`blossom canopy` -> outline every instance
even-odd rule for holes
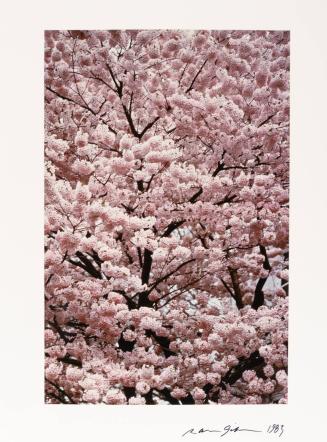
[[[145,30],[95,31],[45,31],[45,389],[46,403],[167,404],[254,404],[287,402],[287,356],[289,117],[289,33],[283,31]]]

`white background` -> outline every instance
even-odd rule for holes
[[[326,275],[326,161],[327,135],[326,90],[327,71],[326,54],[326,2],[317,0],[305,1],[268,0],[248,1],[191,0],[133,1],[63,0],[43,1],[30,0],[2,3],[0,35],[0,144],[0,198],[0,301],[0,442],[36,441],[55,442],[99,440],[106,441],[156,441],[218,440],[219,433],[180,437],[190,427],[221,428],[228,424],[261,429],[272,423],[285,424],[285,432],[279,441],[311,440],[326,441],[324,411],[327,396],[326,385]],[[189,29],[278,29],[291,31],[291,201],[290,338],[289,405],[233,406],[141,406],[43,405],[43,398],[43,144],[43,30],[64,29],[178,28]],[[248,433],[226,435],[223,440],[248,441],[277,440],[275,435]]]

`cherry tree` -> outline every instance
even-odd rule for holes
[[[287,402],[287,357],[289,110],[289,33],[278,31],[241,31],[124,30],[120,31],[45,31],[45,394],[47,403],[165,404],[251,404]]]

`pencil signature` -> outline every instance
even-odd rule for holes
[[[266,430],[255,429],[251,428],[242,428],[238,426],[227,425],[222,429],[216,429],[202,428],[198,429],[192,428],[183,433],[182,436],[183,437],[187,435],[197,435],[205,433],[220,433],[220,437],[226,436],[231,433],[246,432],[261,433],[265,432],[271,434],[275,434],[281,437],[284,432],[284,425],[276,424],[272,424],[267,427]]]

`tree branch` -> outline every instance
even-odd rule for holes
[[[231,278],[232,284],[234,292],[234,298],[238,309],[240,309],[244,307],[242,299],[242,296],[240,288],[238,279],[237,270],[229,267],[228,268]]]
[[[237,380],[241,378],[244,371],[259,367],[264,363],[264,359],[260,355],[258,351],[254,351],[248,358],[239,358],[239,362],[236,366],[231,368],[223,377],[221,382],[229,385],[234,384]]]
[[[142,284],[148,284],[149,280],[150,273],[152,264],[152,251],[149,250],[145,248],[144,252],[143,263],[142,272],[141,276]]]
[[[146,132],[161,118],[159,116],[157,117],[151,122],[147,125],[139,135],[138,137],[141,139]]]
[[[69,260],[70,263],[76,266],[78,266],[85,270],[87,272],[92,276],[98,279],[102,279],[102,275],[100,271],[96,269],[90,260],[81,252],[77,251],[76,255],[80,260],[82,262],[77,262],[70,259]]]
[[[58,358],[58,362],[59,361],[75,366],[82,368],[82,362],[80,360],[73,358],[68,355],[64,356],[66,357]]]
[[[173,221],[169,224],[164,232],[161,236],[162,237],[168,237],[173,231],[181,226],[185,221],[186,220],[181,220],[179,221]]]
[[[253,309],[257,309],[264,304],[264,295],[263,290],[262,290],[268,278],[269,274],[268,273],[268,277],[260,278],[257,283],[254,294],[254,298],[251,306]],[[271,267],[268,258],[265,247],[261,245],[259,246],[260,250],[260,253],[263,255],[265,259],[263,264],[263,268],[266,270],[270,271]]]
[[[159,285],[162,282],[171,276],[183,267],[188,264],[196,260],[193,258],[181,264],[177,267],[177,268],[165,275],[158,279],[151,287],[149,291],[149,293],[151,293],[153,289]]]
[[[53,382],[46,378],[45,377],[45,381],[49,383],[52,386],[57,389],[58,392],[62,395],[66,396],[71,403],[74,404],[76,403],[71,397],[64,389]],[[58,396],[56,396],[56,400],[57,398],[60,402],[60,400]],[[68,402],[64,402],[62,403],[66,403]]]
[[[258,125],[258,129],[259,128],[263,125],[270,121],[275,115],[276,114],[271,114],[273,115],[268,116],[265,120]]]
[[[208,60],[206,59],[195,76],[192,81],[189,87],[186,91],[185,93],[189,93],[193,88],[193,86],[197,78],[201,72]]]

